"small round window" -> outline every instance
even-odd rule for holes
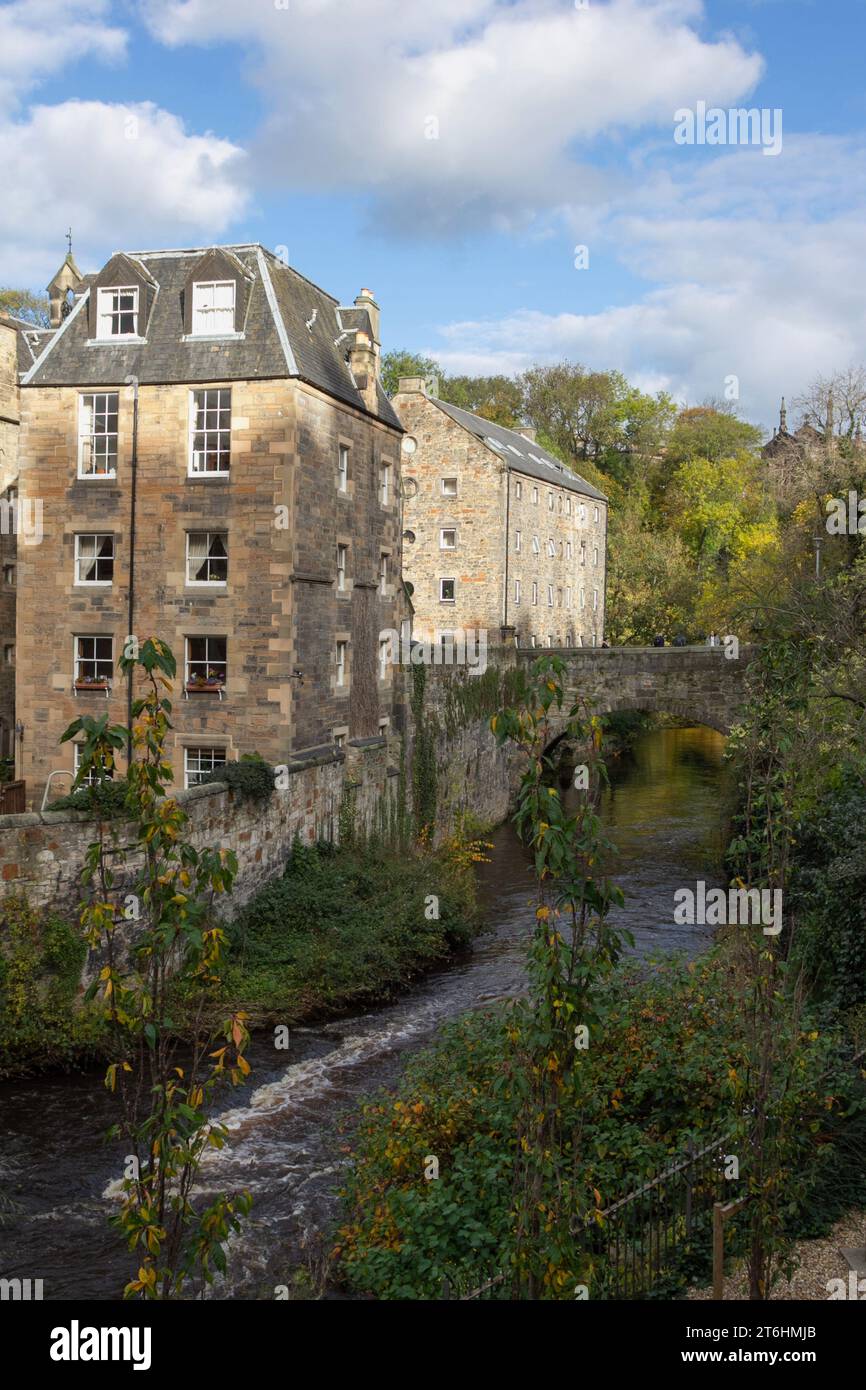
[[[418,492],[418,481],[413,477],[404,477],[402,481],[403,498],[409,499],[414,498]]]
[[[411,530],[407,530],[403,532],[403,540],[412,545],[416,539],[416,534]]]
[[[417,449],[417,441],[412,435],[404,435],[402,442],[402,450],[407,455],[413,455]]]

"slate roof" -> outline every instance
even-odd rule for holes
[[[511,470],[592,498],[607,502],[607,497],[538,444],[530,441],[518,432],[495,424],[479,416],[436,398],[429,398],[431,402],[490,448]]]
[[[210,247],[164,252],[128,253],[158,286],[146,331],[146,342],[107,342],[88,347],[88,290],[77,297],[75,306],[37,363],[29,362],[23,385],[118,386],[131,374],[143,385],[289,377],[297,377],[361,410],[366,409],[346,362],[352,336],[340,338],[346,328],[338,301],[258,245],[220,247],[239,262],[252,277],[242,337],[220,341],[183,339],[182,292],[189,272]],[[403,429],[383,390],[379,391],[378,417],[399,430]]]

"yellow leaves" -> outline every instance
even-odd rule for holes
[[[592,1190],[593,1194],[597,1207],[602,1208],[602,1197],[600,1192],[597,1188],[593,1187]]]
[[[540,921],[547,921],[550,916],[550,908],[546,906],[539,906],[536,911],[536,919]]]

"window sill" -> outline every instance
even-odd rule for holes
[[[184,587],[199,592],[207,590],[221,590],[225,591],[227,588],[227,581],[191,581],[187,580]]]
[[[79,472],[77,475],[77,481],[91,482],[116,481],[117,477],[116,472],[106,473],[94,473],[86,474]]]
[[[113,587],[113,581],[74,581],[73,588],[77,590],[87,590],[94,589],[111,590]]]
[[[136,335],[111,335],[110,337],[85,340],[85,347],[102,347],[120,344],[125,345],[147,345],[147,339]]]
[[[230,470],[222,471],[196,472],[188,471],[187,476],[187,481],[199,481],[203,482],[222,481],[228,481],[230,477]]]
[[[212,334],[207,335],[203,334],[184,334],[181,338],[181,343],[207,343],[230,342],[244,340],[246,336],[244,331],[237,332],[233,332]]]

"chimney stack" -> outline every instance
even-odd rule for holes
[[[376,413],[378,408],[377,375],[378,366],[376,349],[369,335],[364,330],[356,330],[354,342],[349,352],[349,366],[357,388],[364,400],[365,405],[371,413]]]
[[[369,315],[374,345],[378,351],[380,344],[380,326],[381,312],[371,290],[363,287],[355,301],[355,306],[360,309],[365,309]]]
[[[537,432],[536,428],[528,425],[521,425],[517,427],[517,432],[530,442],[535,443],[537,442]]]

